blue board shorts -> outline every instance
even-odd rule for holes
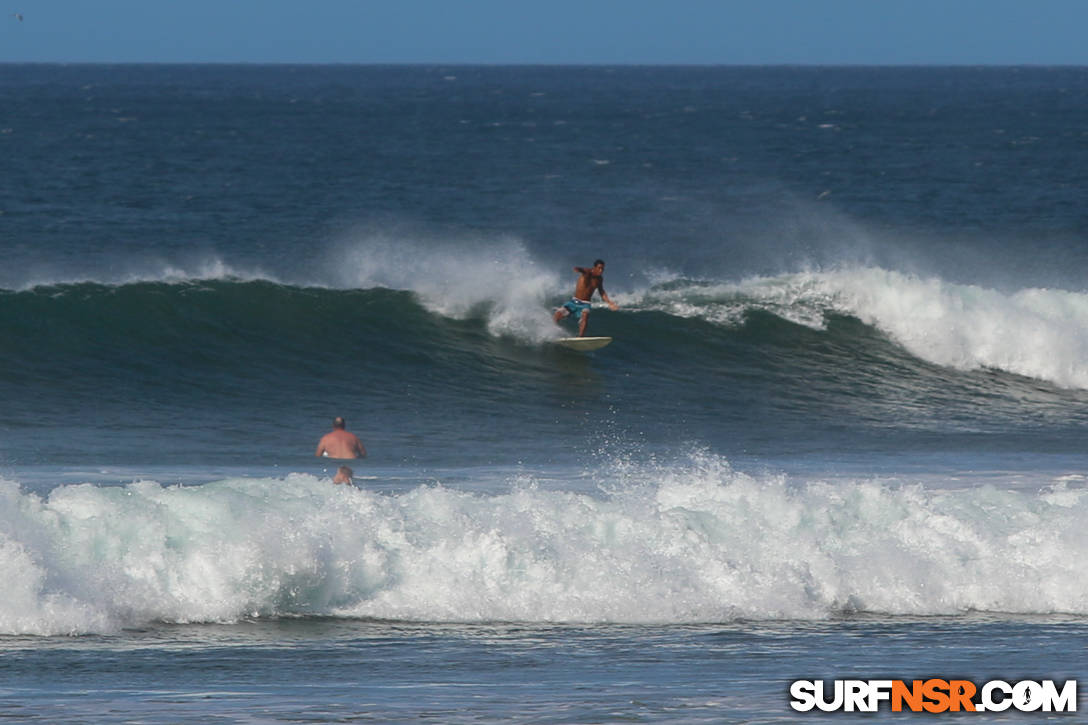
[[[569,302],[564,303],[563,307],[567,309],[574,318],[579,319],[583,311],[587,311],[591,309],[591,303],[580,300],[576,298],[572,298]]]

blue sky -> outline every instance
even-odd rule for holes
[[[500,63],[611,64],[1088,64],[1088,0],[534,0],[216,0],[0,0],[0,62]]]

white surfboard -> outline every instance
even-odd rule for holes
[[[612,342],[613,337],[567,337],[554,340],[555,344],[574,350],[581,351],[590,351],[600,349]]]

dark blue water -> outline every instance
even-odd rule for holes
[[[1088,220],[1082,204],[1088,180],[1088,71],[1081,68],[608,68],[4,65],[0,73],[0,567],[9,595],[0,604],[0,713],[18,719],[146,720],[443,719],[790,721],[788,680],[816,676],[1072,677],[1082,674],[1056,643],[1085,637],[1085,434],[1088,423]],[[572,267],[606,259],[605,287],[620,309],[594,308],[588,330],[615,342],[591,355],[559,349],[551,313],[574,289]],[[357,489],[332,486],[332,466],[311,453],[335,415],[344,415],[371,455],[354,464]],[[36,673],[75,668],[79,683],[59,686]],[[328,689],[328,667],[356,673],[336,694]],[[376,680],[372,662],[397,662]]]

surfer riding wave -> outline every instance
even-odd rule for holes
[[[579,275],[572,299],[557,309],[554,315],[554,321],[558,323],[567,316],[575,315],[579,321],[578,337],[584,337],[591,308],[591,300],[594,293],[599,292],[600,296],[609,306],[613,311],[619,307],[609,298],[603,286],[603,273],[606,264],[602,259],[597,259],[592,268],[574,267],[573,271]]]

